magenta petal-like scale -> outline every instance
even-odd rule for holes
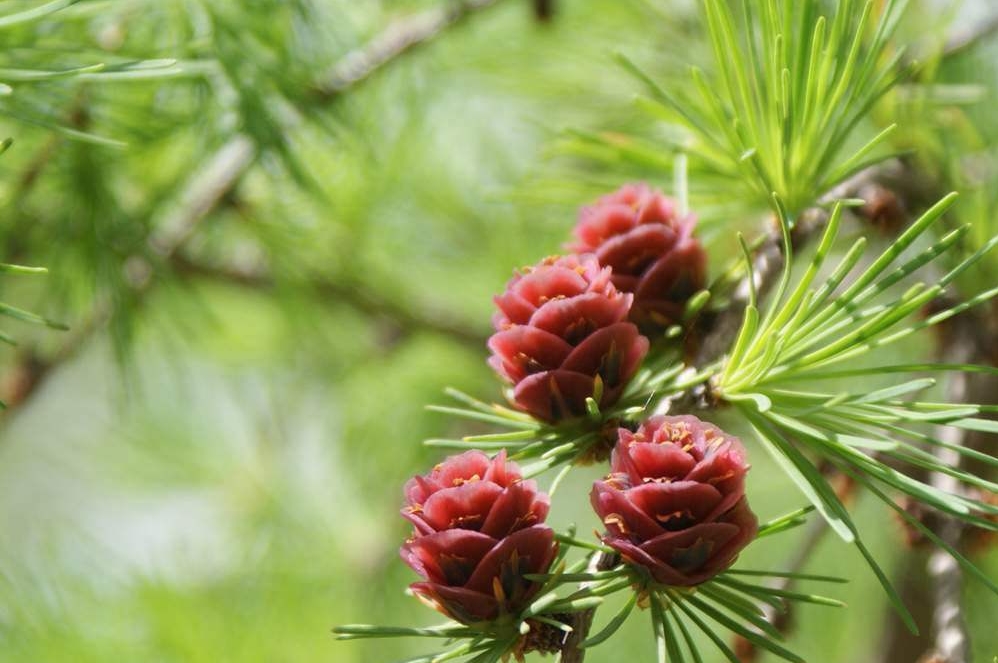
[[[663,529],[653,516],[643,511],[630,501],[627,496],[628,489],[620,490],[605,482],[596,481],[591,494],[591,502],[595,512],[600,516],[603,524],[611,534],[611,538],[619,538],[636,541],[643,541],[661,534]]]
[[[637,444],[623,455],[627,460],[625,465],[632,477],[632,481],[637,483],[650,478],[666,478],[678,480],[686,479],[688,474],[696,467],[696,460],[678,446],[671,444]]]
[[[544,521],[551,505],[546,494],[538,492],[534,481],[526,481],[509,486],[495,501],[480,531],[496,538],[504,537],[516,531]]]
[[[627,184],[615,192],[582,209],[575,230],[577,241],[569,247],[578,252],[592,252],[603,264],[613,268],[613,281],[618,289],[635,295],[629,318],[647,333],[659,333],[672,325],[681,323],[688,298],[706,286],[707,255],[693,233],[697,219],[691,214],[681,214],[676,202],[644,184]]]
[[[598,293],[585,293],[574,297],[547,302],[532,315],[529,324],[549,332],[564,339],[571,345],[575,346],[595,331],[626,319],[632,298],[630,295],[620,295],[610,298]]]
[[[714,488],[707,484],[685,481],[676,482],[650,482],[635,486],[627,491],[628,500],[638,509],[659,523],[662,528],[668,531],[683,529],[699,522],[711,513],[718,504],[722,502],[723,496]]]
[[[480,561],[497,543],[495,539],[479,532],[468,530],[446,530],[423,536],[419,536],[405,543],[400,552],[403,560],[420,575],[433,582],[447,582],[440,561],[442,554],[467,559],[470,566],[468,576],[459,582],[464,585]]]
[[[488,513],[498,496],[503,492],[503,488],[494,483],[477,480],[437,491],[427,499],[422,508],[422,517],[434,530],[451,529],[471,529],[480,531]]]
[[[416,594],[426,599],[437,606],[440,610],[450,617],[463,623],[472,623],[489,621],[498,617],[500,610],[499,603],[493,595],[438,583],[424,582],[418,582],[410,585],[410,589]]]
[[[514,392],[514,400],[520,407],[539,420],[551,422],[585,415],[585,400],[594,394],[594,377],[566,370],[556,370],[529,376],[516,385]]]
[[[609,238],[594,252],[602,264],[610,266],[615,274],[641,276],[649,267],[672,249],[678,239],[676,232],[668,225],[650,224],[636,227],[625,235],[617,235]]]
[[[499,577],[503,567],[515,557],[520,569],[520,575],[543,572],[549,567],[555,551],[553,530],[545,525],[537,525],[518,531],[504,538],[492,549],[481,560],[465,587],[477,591],[492,592],[494,578]],[[526,586],[533,585],[531,581],[524,579],[520,581]]]
[[[534,326],[524,325],[516,325],[506,330],[498,332],[489,339],[488,346],[493,353],[492,359],[497,359],[503,376],[515,383],[534,373],[557,368],[562,365],[573,349],[566,341],[554,334]]]

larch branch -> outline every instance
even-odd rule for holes
[[[831,215],[824,205],[840,199],[855,198],[873,184],[896,179],[906,166],[898,160],[890,160],[860,172],[822,197],[817,206],[805,210],[798,218],[791,236],[793,249],[799,250],[823,231]],[[728,352],[737,337],[749,299],[750,285],[746,277],[737,287],[728,304],[710,323],[695,361],[697,367],[708,366]],[[754,286],[759,297],[764,296],[777,282],[785,262],[781,232],[775,227],[753,257]],[[701,385],[670,397],[659,410],[663,412],[684,412],[698,407],[711,406],[710,399],[704,397],[705,386]],[[593,617],[582,612],[575,628],[580,632],[572,634],[580,641],[584,640]],[[569,658],[562,652],[562,662],[581,663],[585,650],[572,651]],[[820,540],[821,534],[816,532],[814,537]]]

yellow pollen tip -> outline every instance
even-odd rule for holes
[[[624,534],[628,533],[628,529],[621,515],[617,514],[609,514],[602,520],[606,526],[614,525]]]
[[[504,590],[500,581],[498,577],[494,577],[492,581],[492,587],[494,595],[497,601],[501,603],[505,602],[506,596]]]

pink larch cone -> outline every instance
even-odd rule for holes
[[[574,253],[593,253],[601,264],[612,269],[612,280],[618,290],[635,294],[630,318],[646,334],[659,333],[670,325],[680,322],[688,299],[706,285],[707,256],[699,241],[693,235],[697,220],[692,213],[680,214],[678,203],[642,183],[625,185],[615,192],[582,209],[574,233],[578,241],[568,246]]]
[[[506,614],[516,614],[524,608],[540,587],[539,583],[526,579],[523,575],[547,572],[557,552],[553,529],[543,524],[549,509],[549,496],[537,490],[536,482],[523,480],[517,465],[506,460],[504,451],[492,459],[481,452],[471,451],[449,458],[434,468],[428,475],[414,477],[405,486],[406,505],[401,514],[414,525],[414,534],[401,548],[402,559],[425,579],[410,586],[415,594],[449,617],[464,623],[490,621]]]
[[[591,495],[592,506],[607,529],[603,542],[618,551],[628,563],[645,567],[656,582],[667,586],[693,586],[708,580],[729,567],[743,548],[756,536],[758,524],[745,498],[744,478],[748,469],[741,441],[688,414],[684,416],[655,416],[643,423],[635,433],[620,428],[618,441],[612,455],[611,473],[606,480],[595,482]]]
[[[501,376],[514,385],[512,399],[516,405],[540,420],[553,422],[586,414],[586,398],[599,394],[598,405],[605,407],[616,402],[647,352],[649,343],[627,319],[633,296],[618,291],[613,284],[610,270],[601,266],[593,256],[550,257],[536,266],[515,275],[504,293],[494,299],[499,309],[493,321],[497,331],[487,343],[493,354],[488,362]]]

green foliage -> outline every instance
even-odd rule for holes
[[[73,23],[107,15],[77,0],[52,0],[48,2],[16,3],[24,6],[19,10],[9,10],[0,17],[0,35],[4,37],[5,49],[0,62],[0,114],[25,124],[39,126],[69,138],[104,147],[123,147],[122,141],[92,132],[81,125],[82,117],[66,118],[58,113],[57,108],[66,97],[78,93],[81,83],[99,85],[111,81],[139,81],[184,75],[184,69],[173,60],[155,59],[134,59],[105,52],[102,58],[84,49],[72,50],[59,48],[60,33],[70,30]]]
[[[738,188],[744,197],[758,205],[769,205],[775,192],[794,216],[852,175],[890,155],[881,148],[895,127],[889,126],[857,146],[866,119],[878,101],[908,74],[900,50],[895,50],[890,43],[906,2],[889,1],[880,8],[873,0],[839,2],[830,19],[823,12],[825,5],[820,0],[740,2],[737,16],[727,1],[713,0],[705,3],[705,13],[714,62],[710,74],[694,66],[690,84],[665,87],[623,55],[620,63],[647,87],[648,96],[638,98],[639,105],[657,118],[682,126],[685,132],[669,134],[671,149],[689,153],[694,171],[706,173],[713,187]],[[605,157],[624,150],[627,158],[638,161],[654,150],[590,136],[603,144]]]
[[[35,314],[4,303],[0,301],[0,315],[19,321],[44,325],[58,329],[67,329],[64,325],[44,318]],[[30,267],[0,263],[0,274],[42,274],[47,272],[44,268]],[[0,331],[0,341],[13,345],[14,339]]]
[[[842,207],[836,206],[809,268],[790,291],[790,259],[774,296],[761,320],[754,299],[749,303],[739,337],[715,385],[718,396],[808,439],[828,444],[824,451],[845,462],[872,462],[852,447],[871,449],[910,462],[929,463],[927,469],[948,471],[923,451],[895,440],[898,424],[909,425],[930,422],[966,427],[978,425],[973,417],[983,406],[959,403],[950,405],[897,400],[932,386],[934,380],[914,379],[881,390],[830,394],[795,391],[792,385],[811,384],[829,377],[828,368],[895,342],[998,295],[998,288],[989,289],[955,306],[904,326],[903,322],[938,297],[950,283],[998,242],[995,237],[985,248],[957,265],[930,287],[919,282],[899,292],[898,283],[952,246],[965,229],[955,230],[913,257],[900,259],[907,248],[941,218],[955,197],[949,196],[924,214],[859,275],[848,277],[860,258],[865,242],[860,238],[819,288],[811,288],[837,234]],[[857,377],[903,372],[907,367],[871,366],[849,372]],[[938,501],[919,490],[918,497],[942,509],[953,511],[953,501]],[[789,221],[783,216],[786,255],[791,258]],[[983,480],[958,472],[961,479],[979,485]],[[913,489],[902,481],[892,485],[910,494]],[[813,427],[830,429],[836,441]],[[883,432],[865,438],[864,433],[880,428]],[[940,366],[938,370],[959,370],[963,367]],[[972,449],[961,449],[963,453],[978,456]],[[829,297],[840,287],[845,288],[836,297]],[[985,512],[990,512],[986,505],[974,505]],[[965,507],[957,512],[970,515]],[[996,372],[986,366],[981,371]]]
[[[414,444],[422,436],[445,448],[504,448],[557,489],[558,520],[586,522],[584,494],[588,471],[566,469],[594,450],[595,432],[612,420],[636,421],[680,394],[715,393],[735,406],[724,413],[753,440],[753,504],[783,505],[796,485],[858,550],[821,550],[813,569],[854,578],[871,564],[887,585],[902,554],[886,521],[841,505],[816,467],[830,463],[918,528],[896,497],[906,495],[979,525],[994,509],[911,478],[908,470],[945,472],[972,488],[995,490],[988,478],[941,464],[931,451],[951,448],[975,463],[994,466],[993,456],[942,441],[934,426],[993,432],[992,407],[947,403],[930,389],[956,372],[994,373],[988,367],[926,363],[926,330],[989,298],[995,272],[993,75],[985,54],[968,52],[912,79],[894,40],[902,3],[820,2],[706,2],[705,34],[679,4],[564,2],[551,26],[533,26],[522,3],[502,3],[347,89],[330,92],[330,73],[408,11],[439,8],[435,2],[30,1],[5,3],[0,20],[0,130],[18,141],[0,163],[0,260],[51,267],[45,280],[0,267],[5,317],[65,320],[96,333],[71,362],[61,335],[26,326],[12,333],[38,357],[67,363],[4,430],[0,555],[0,659],[69,661],[120,658],[182,660],[358,660],[410,654],[405,644],[331,643],[329,625],[359,619],[411,624],[417,605],[398,591],[411,578],[393,557],[404,530],[394,517],[398,485],[442,453]],[[753,302],[739,341],[722,364],[691,367],[667,350],[645,365],[619,405],[566,428],[544,427],[501,405],[481,360],[492,294],[514,266],[559,249],[575,207],[633,177],[665,183],[676,174],[676,154],[688,154],[690,197],[715,262],[730,257],[736,226],[750,236],[757,208],[786,206],[783,229],[853,173],[887,154],[916,150],[934,191],[961,190],[961,205],[936,207],[896,244],[865,262],[860,242],[843,251],[835,236],[850,233],[848,212],[838,208],[811,264],[789,265],[773,300]],[[604,598],[588,661],[650,658],[653,647],[670,660],[710,660],[732,631],[809,660],[858,660],[878,621],[864,618],[884,601],[854,582],[850,611],[801,612],[800,629],[786,645],[758,635],[760,606],[816,598],[769,592],[776,567],[796,545],[794,531],[746,550],[743,565],[693,597],[659,593],[649,607],[656,643],[634,616],[635,595],[622,586]],[[993,562],[954,551],[974,579],[967,592],[978,653],[990,651]],[[445,384],[455,384],[459,421],[421,408]],[[635,84],[605,54],[622,48],[648,90],[635,107],[627,102]],[[107,340],[138,376],[123,389],[104,351]],[[741,266],[718,278],[707,307],[724,306]],[[571,163],[544,161],[542,148],[564,126],[581,127],[555,139]],[[945,289],[958,302],[919,320],[919,309]],[[953,85],[969,81],[986,89],[976,103],[955,99]],[[623,576],[568,574],[572,581],[622,585]],[[770,522],[773,534],[801,522],[800,514]],[[482,641],[473,646],[480,661],[502,653]]]
[[[967,233],[945,259],[954,264],[985,247],[998,232],[998,216],[995,212],[998,188],[998,158],[996,129],[991,110],[998,99],[998,72],[994,65],[995,46],[987,40],[980,40],[949,54],[944,44],[937,52],[930,52],[918,74],[918,84],[899,88],[894,101],[895,112],[911,131],[907,136],[895,136],[893,142],[898,149],[911,150],[920,170],[932,174],[931,179],[918,185],[924,187],[935,180],[941,188],[961,191],[962,201],[950,216],[950,227],[968,226]],[[977,283],[994,281],[998,272],[998,253],[991,252],[956,279],[955,284],[960,293],[972,293]]]
[[[843,207],[836,206],[808,268],[791,290],[792,253],[789,218],[781,214],[786,264],[775,294],[762,317],[752,295],[738,338],[716,382],[716,395],[737,405],[767,449],[841,537],[862,547],[858,532],[848,512],[811,459],[798,449],[798,444],[868,486],[878,482],[977,527],[996,529],[986,515],[998,513],[993,505],[955,493],[948,493],[900,472],[885,460],[890,459],[923,470],[946,473],[969,485],[993,492],[998,486],[970,472],[948,466],[913,442],[946,448],[998,467],[998,459],[967,448],[946,443],[918,430],[928,423],[998,432],[994,422],[973,418],[987,407],[962,403],[929,403],[902,399],[934,385],[934,379],[914,379],[874,391],[866,389],[826,393],[812,391],[816,382],[844,375],[827,369],[890,344],[998,295],[998,288],[985,291],[953,307],[904,325],[905,321],[943,293],[946,287],[998,242],[998,238],[950,270],[931,287],[919,282],[903,290],[894,287],[952,247],[967,228],[956,229],[914,256],[902,258],[908,248],[944,215],[956,196],[948,196],[918,219],[860,274],[849,277],[861,257],[866,241],[859,239],[819,287],[812,287],[836,238]],[[849,376],[869,380],[882,373],[899,373],[919,367],[874,365],[848,371]],[[863,552],[911,628],[915,628],[910,616],[871,556]],[[957,556],[966,568],[998,593],[998,588],[962,556]],[[964,366],[925,366],[924,370],[964,370]],[[897,505],[878,488],[874,493],[893,507]],[[965,367],[998,375],[998,369]],[[933,536],[933,540],[955,553],[949,545]]]

